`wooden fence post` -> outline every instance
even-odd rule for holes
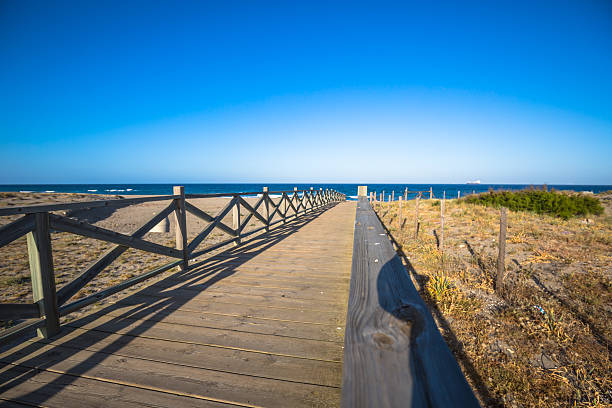
[[[310,198],[309,202],[311,203],[310,206],[311,206],[310,209],[312,211],[314,207],[314,201],[313,203],[314,193],[314,188],[312,187],[310,187]]]
[[[173,186],[173,195],[181,197],[175,199],[176,208],[174,212],[175,226],[175,235],[176,249],[183,251],[183,262],[180,266],[181,270],[188,270],[188,260],[189,258],[187,242],[186,220],[185,197],[184,186]]]
[[[270,218],[269,209],[269,192],[268,194],[269,188],[267,187],[263,187],[263,196],[265,212],[265,217],[267,221],[265,231],[269,232],[270,221],[269,216]]]
[[[399,201],[399,205],[398,218],[398,230],[402,231],[401,230],[402,224],[402,196],[400,196],[398,197]]]
[[[441,233],[440,244],[440,248],[443,253],[444,249],[444,222],[445,202],[445,191],[443,191],[443,197],[441,201]]]
[[[52,254],[49,225],[49,213],[35,213],[35,231],[27,233],[27,242],[34,302],[38,304],[40,315],[45,317],[45,325],[41,328],[37,330],[39,336],[45,338],[51,337],[58,333],[60,329],[59,324],[59,317]]]
[[[457,195],[457,199],[460,199],[460,196],[461,192],[462,191],[458,190]]]
[[[430,200],[433,199],[433,189],[434,188],[430,187],[430,196],[429,198]]]
[[[235,247],[241,243],[240,236],[240,221],[241,223],[240,216],[240,203],[237,199],[232,209],[233,221],[233,227],[236,232],[237,236],[236,242],[235,240],[234,242]],[[238,197],[237,195],[232,198],[235,199]]]
[[[394,190],[392,190],[391,199],[391,201],[394,201]]]
[[[419,194],[415,199],[415,234],[414,236],[416,240],[418,238],[419,222],[419,211],[420,193]]]
[[[499,249],[497,263],[497,269],[496,284],[495,286],[496,292],[500,293],[503,287],[503,283],[505,272],[505,249],[506,241],[507,219],[507,209],[503,206],[500,211],[500,223],[499,240],[498,245]]]
[[[404,196],[404,200],[407,201],[407,198],[408,190],[406,186]]]
[[[384,189],[381,194],[381,201],[385,201],[385,198]]]

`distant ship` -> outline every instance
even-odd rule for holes
[[[469,181],[465,184],[471,185],[472,184],[481,184],[481,181],[479,180],[475,180],[473,181]]]

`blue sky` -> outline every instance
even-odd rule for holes
[[[111,2],[27,2],[6,0],[0,3],[0,183],[243,182],[345,182],[460,183],[477,178],[487,183],[612,184],[612,5],[609,1],[357,2]]]

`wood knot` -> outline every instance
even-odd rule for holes
[[[394,340],[392,338],[385,334],[380,332],[375,332],[372,336],[374,342],[379,349],[383,349],[387,350],[391,348],[391,347],[394,343]]]
[[[425,319],[420,311],[412,305],[408,304],[403,304],[393,310],[392,314],[403,323],[400,328],[403,333],[407,335],[413,340],[423,332],[425,324]]]

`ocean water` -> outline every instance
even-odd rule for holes
[[[171,195],[173,184],[32,184],[12,185],[0,185],[0,191],[43,192],[55,192],[78,193],[129,195]],[[385,192],[385,197],[393,191],[396,197],[403,195],[406,187],[411,191],[424,191],[423,196],[429,198],[429,188],[433,189],[434,197],[442,197],[444,192],[447,198],[456,198],[459,191],[462,196],[473,193],[485,192],[491,189],[517,190],[530,187],[532,185],[514,184],[367,184],[368,191]],[[186,194],[255,192],[262,191],[264,186],[268,186],[270,191],[292,190],[296,187],[301,190],[311,188],[333,189],[345,194],[350,199],[356,199],[358,184],[243,184],[231,183],[229,184],[184,184]],[[550,185],[546,187],[560,190],[589,191],[595,193],[612,190],[612,185]],[[408,198],[414,198],[418,193],[409,193]]]

